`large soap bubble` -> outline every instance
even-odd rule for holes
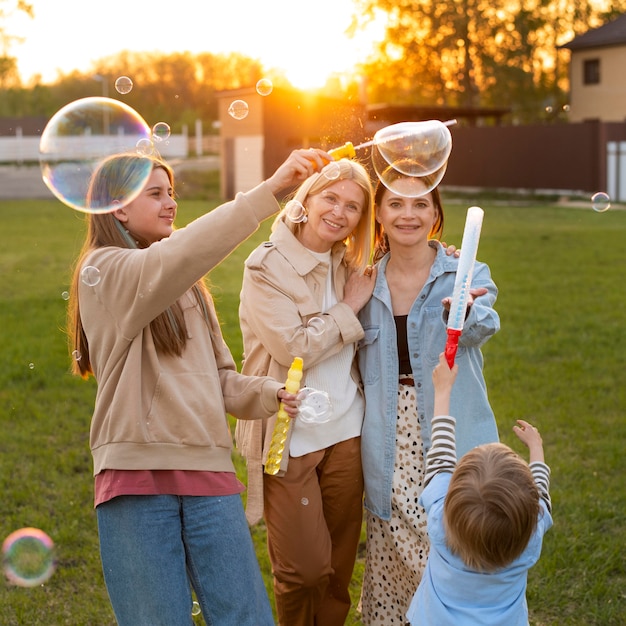
[[[395,181],[399,179],[398,174],[422,179],[426,185],[425,192],[420,184],[414,186],[415,194],[419,188],[419,196],[429,192],[440,183],[445,173],[452,145],[450,132],[447,125],[437,120],[419,122],[404,122],[388,126],[378,131],[374,136],[372,151],[372,160],[373,166],[382,183],[391,190],[400,193],[394,186]],[[407,186],[402,184],[406,191]]]
[[[131,185],[125,185],[124,197],[117,198],[114,205],[89,207],[87,192],[92,173],[103,160],[113,155],[130,153],[145,154],[145,149],[139,146],[153,145],[151,128],[135,110],[120,101],[103,97],[89,97],[74,101],[62,108],[50,119],[41,136],[39,154],[43,181],[57,198],[70,207],[80,211],[94,213],[106,213],[132,201],[142,190],[152,170],[151,159],[145,159],[145,171],[135,174]]]

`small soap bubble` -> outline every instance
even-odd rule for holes
[[[311,317],[307,323],[307,327],[312,335],[319,336],[324,332],[325,328],[325,322],[323,318],[317,317]]]
[[[303,387],[296,396],[300,401],[298,417],[302,422],[309,424],[320,424],[328,422],[332,416],[332,405],[328,394],[324,391],[318,390],[308,387]]]
[[[135,147],[137,154],[144,156],[148,156],[154,153],[154,144],[152,140],[148,138],[140,138],[137,142]]]
[[[263,96],[267,96],[271,94],[273,90],[273,85],[271,81],[266,78],[262,78],[257,82],[256,86],[256,90],[259,95]]]
[[[341,171],[340,165],[336,162],[330,162],[322,169],[322,173],[327,179],[331,180],[335,180],[340,177]]]
[[[132,90],[133,86],[133,82],[129,77],[125,76],[121,76],[116,79],[115,84],[115,89],[121,94],[128,94]]]
[[[158,122],[153,126],[152,131],[152,135],[155,141],[164,141],[170,137],[171,131],[170,127],[167,123],[163,122]]]
[[[200,605],[197,601],[193,601],[192,606],[192,610],[191,612],[192,616],[197,616],[201,614],[201,609]]]
[[[34,587],[45,583],[52,575],[56,566],[54,543],[46,533],[39,529],[28,527],[13,531],[4,541],[2,547],[2,560],[4,573],[11,584],[24,587]]]
[[[309,503],[309,502],[308,498],[304,497],[301,498],[301,503],[303,506],[307,506]]]
[[[75,350],[73,351],[72,352],[72,358],[77,362],[81,360],[82,356],[80,352],[81,351]]]
[[[30,362],[28,368],[29,366],[29,369],[33,370],[35,367],[34,363]]]
[[[62,299],[66,301],[69,300],[70,295],[68,291],[63,291],[61,295]]]
[[[236,100],[231,103],[229,107],[228,112],[230,116],[237,120],[241,120],[248,116],[249,108],[247,102],[240,100]]]
[[[608,194],[604,192],[598,192],[593,194],[591,198],[593,210],[597,212],[604,212],[608,210],[611,205],[610,198]]]
[[[287,202],[284,209],[285,215],[291,222],[296,223],[302,223],[307,221],[307,213],[305,208],[300,201],[293,199]]]
[[[99,283],[101,279],[100,270],[96,267],[88,265],[82,269],[80,274],[82,282],[86,285],[91,287],[95,286]]]

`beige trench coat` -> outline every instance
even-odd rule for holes
[[[342,243],[335,244],[332,251],[332,261],[336,294],[339,301],[322,315],[321,310],[328,268],[304,248],[285,224],[279,223],[268,241],[256,248],[246,260],[244,272],[239,313],[244,346],[244,359],[242,373],[249,375],[268,375],[280,381],[285,381],[290,364],[295,356],[303,358],[305,375],[308,368],[352,344],[356,355],[356,342],[363,337],[363,329],[357,317],[349,306],[341,302],[349,270],[343,260],[346,246]],[[239,420],[236,426],[236,445],[246,460],[248,471],[247,517],[250,524],[258,523],[263,514],[263,467],[276,419],[275,415],[269,419]],[[305,326],[312,317],[322,317],[324,321],[324,332],[318,335]],[[355,358],[352,367],[352,376],[361,389],[357,364]],[[288,462],[288,454],[284,454],[279,473],[285,473]]]

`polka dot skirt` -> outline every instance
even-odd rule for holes
[[[428,541],[425,510],[417,503],[423,488],[424,468],[424,457],[420,426],[418,421],[416,396],[414,387],[400,384],[398,392],[398,412],[396,432],[396,456],[393,482],[391,520],[385,521],[368,512],[366,517],[367,531],[366,559],[360,605],[364,626],[402,626],[407,624],[406,612],[423,574],[428,554]]]

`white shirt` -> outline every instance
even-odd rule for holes
[[[294,423],[290,445],[290,455],[295,457],[326,448],[337,443],[360,435],[364,413],[364,400],[351,376],[351,368],[356,348],[354,343],[346,346],[339,352],[306,370],[302,385],[327,392],[330,398],[332,409],[330,420],[320,424],[305,422],[297,418]],[[331,267],[331,252],[321,253],[307,250],[314,256],[329,267],[322,307],[322,313],[337,303],[338,299],[335,291]]]

